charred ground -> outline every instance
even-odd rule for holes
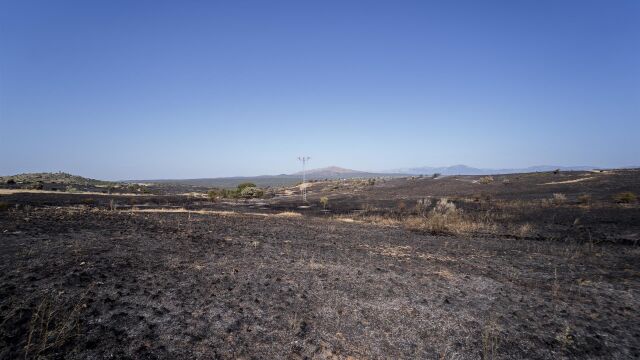
[[[640,217],[638,202],[620,202],[617,193],[639,192],[639,171],[622,170],[606,173],[517,174],[480,181],[480,177],[413,178],[316,182],[310,188],[310,203],[302,209],[296,189],[274,189],[270,199],[212,202],[201,196],[114,195],[39,193],[14,193],[0,196],[0,337],[0,358],[284,358],[633,358],[640,356],[640,275],[639,249],[636,244]],[[426,222],[444,197],[465,221],[484,221],[493,225],[437,235],[411,225],[408,220]],[[415,206],[425,199],[430,199],[427,208]],[[319,203],[321,197],[328,197],[326,209]]]

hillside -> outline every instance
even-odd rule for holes
[[[166,184],[183,185],[201,187],[215,187],[232,188],[243,182],[251,182],[260,187],[265,187],[288,186],[296,184],[302,180],[302,172],[298,172],[291,174],[269,175],[238,177],[205,178],[193,179],[168,179],[146,180],[127,180],[128,183],[143,183]],[[306,178],[310,180],[367,178],[382,177],[392,177],[403,176],[403,174],[393,173],[373,173],[343,168],[335,166],[325,167],[326,168],[310,169],[306,171]]]
[[[18,184],[32,184],[41,183],[50,184],[73,185],[94,186],[115,184],[111,182],[87,178],[62,172],[57,172],[53,173],[49,172],[44,172],[40,173],[26,173],[8,176],[0,176],[0,183],[5,184],[12,181]]]

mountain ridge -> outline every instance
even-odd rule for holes
[[[476,168],[461,164],[439,167],[435,167],[425,166],[390,170],[388,171],[394,173],[398,172],[413,175],[429,175],[437,173],[443,175],[487,175],[508,174],[519,173],[542,172],[553,171],[557,169],[561,171],[588,171],[598,169],[600,167],[590,166],[568,166],[546,165],[539,165],[522,168],[504,168],[500,169],[482,168]]]

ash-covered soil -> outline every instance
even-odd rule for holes
[[[279,216],[272,214],[133,213],[92,208],[21,207],[0,211],[0,358],[102,359],[107,358],[163,359],[258,358],[500,358],[505,359],[522,358],[636,358],[640,356],[640,250],[637,246],[481,237],[462,238],[429,236],[396,228],[344,222],[316,216]]]
[[[372,216],[400,219],[416,214],[415,208],[419,201],[428,201],[427,212],[433,208],[439,199],[446,198],[470,220],[478,222],[487,222],[496,227],[487,235],[557,241],[606,242],[636,245],[640,244],[640,204],[637,199],[626,203],[615,201],[618,195],[624,193],[640,195],[640,169],[619,169],[600,172],[583,171],[493,175],[488,183],[482,183],[483,176],[418,177],[370,180],[350,180],[312,183],[308,189],[309,209],[297,209],[301,203],[299,194],[271,199],[270,208],[284,210],[293,209],[311,214],[355,215],[356,219]],[[325,212],[319,200],[324,196],[328,202]],[[525,233],[513,230],[523,227],[530,229]]]

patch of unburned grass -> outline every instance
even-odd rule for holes
[[[425,232],[433,234],[450,234],[459,235],[483,232],[495,232],[496,226],[487,219],[475,219],[465,214],[452,203],[445,198],[442,198],[433,209],[424,216],[415,216],[409,217],[403,220],[403,224],[407,229],[415,231]]]
[[[286,211],[287,212],[283,212],[275,214],[274,216],[279,217],[287,217],[291,218],[296,217],[301,217],[302,215],[301,213]]]
[[[496,226],[492,218],[496,215],[489,216],[471,217],[456,207],[454,203],[443,197],[430,212],[422,209],[413,213],[398,214],[397,212],[384,215],[376,214],[370,214],[366,212],[350,217],[337,217],[336,220],[344,222],[354,222],[371,224],[381,226],[397,227],[401,226],[409,230],[434,234],[445,234],[458,235],[478,233],[486,233],[495,232]]]

